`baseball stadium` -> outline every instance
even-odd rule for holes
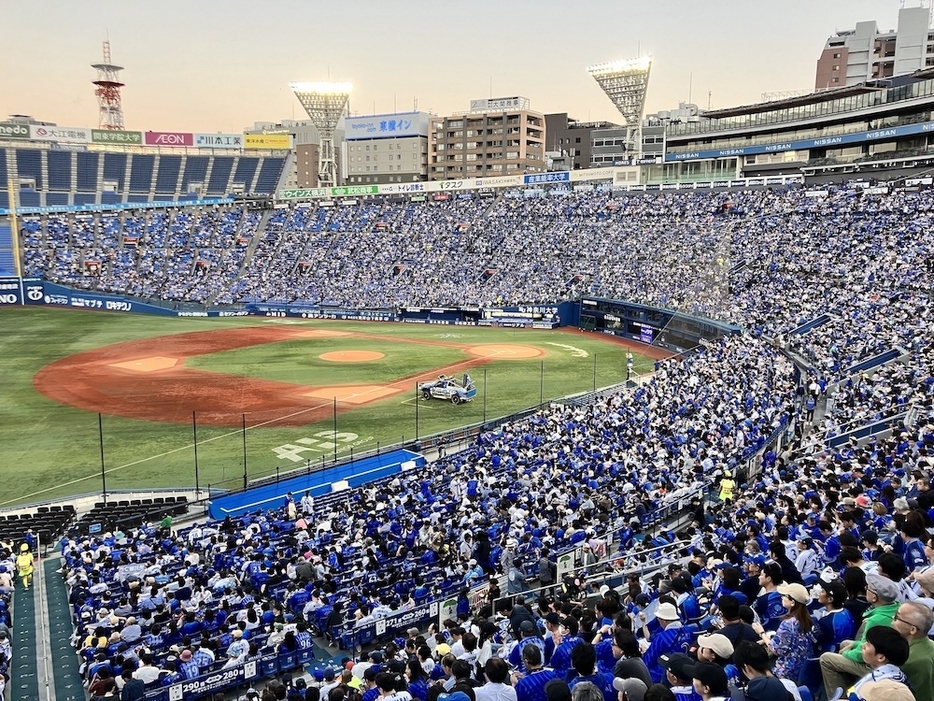
[[[532,111],[525,97],[474,100],[468,113],[352,116],[349,83],[292,83],[289,88],[313,127],[208,134],[125,129],[119,71],[106,48],[95,84],[100,122],[73,128],[13,115],[0,132],[0,699],[189,701],[247,698],[329,701],[557,701],[934,699],[934,337],[931,332],[934,261],[934,67],[880,75],[849,84],[676,118],[644,113],[653,60],[647,56],[588,68],[621,124],[575,123]],[[409,173],[362,165],[367,154],[425,154]],[[550,153],[558,134],[584,135],[590,160],[581,167],[573,150]],[[880,34],[880,56],[897,42]]]

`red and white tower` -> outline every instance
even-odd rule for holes
[[[111,54],[109,40],[103,42],[103,63],[91,64],[97,71],[97,79],[92,82],[97,86],[95,93],[98,99],[99,109],[99,129],[124,130],[124,117],[122,108],[121,89],[124,85],[119,79],[119,73],[124,67],[111,63]]]

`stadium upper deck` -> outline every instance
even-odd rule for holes
[[[646,166],[649,181],[706,180],[729,172],[734,178],[806,172],[816,166],[840,166],[844,172],[855,172],[857,165],[885,158],[920,157],[929,150],[934,127],[931,115],[934,104],[934,68],[899,78],[880,80],[786,99],[707,112],[697,121],[668,125],[665,129],[664,163]]]

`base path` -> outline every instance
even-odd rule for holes
[[[466,348],[461,344],[428,342],[432,345],[465,348],[471,357],[458,363],[428,370],[409,377],[388,378],[385,385],[310,386],[193,369],[184,364],[185,358],[299,338],[320,338],[367,335],[344,331],[270,326],[193,332],[114,344],[69,356],[44,367],[32,379],[37,391],[59,403],[91,412],[136,419],[181,424],[191,423],[193,410],[200,425],[240,427],[245,413],[248,426],[300,426],[331,418],[336,397],[339,412],[413,390],[416,382],[433,379],[440,373],[455,374],[495,360],[533,358],[545,352],[528,346],[484,345]],[[382,358],[382,352],[353,350],[321,354],[322,359],[334,362],[366,362]],[[385,340],[424,343],[420,340],[379,337]]]

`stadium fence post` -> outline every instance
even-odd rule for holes
[[[333,398],[333,441],[333,460],[336,465],[337,459],[337,435],[338,431],[337,420],[337,414],[336,395]]]
[[[418,443],[419,429],[419,399],[418,386],[416,382],[415,395],[415,442]]]
[[[192,414],[193,442],[194,456],[195,485],[196,499],[200,498],[199,466],[198,459],[198,441],[197,434],[196,411],[193,409]]]
[[[243,489],[246,490],[248,485],[247,456],[246,426],[245,413],[241,413],[242,421],[242,437],[243,471]]]
[[[486,424],[487,412],[487,369],[488,368],[484,367],[483,372],[483,423]]]
[[[593,358],[593,391],[596,391],[597,383],[597,354],[595,351]]]
[[[544,401],[544,362],[542,359],[540,367],[540,409],[543,405]]]
[[[102,490],[102,498],[105,506],[107,502],[106,480],[105,459],[102,420],[102,413],[98,412],[99,423],[99,434],[100,456],[101,468]]]

